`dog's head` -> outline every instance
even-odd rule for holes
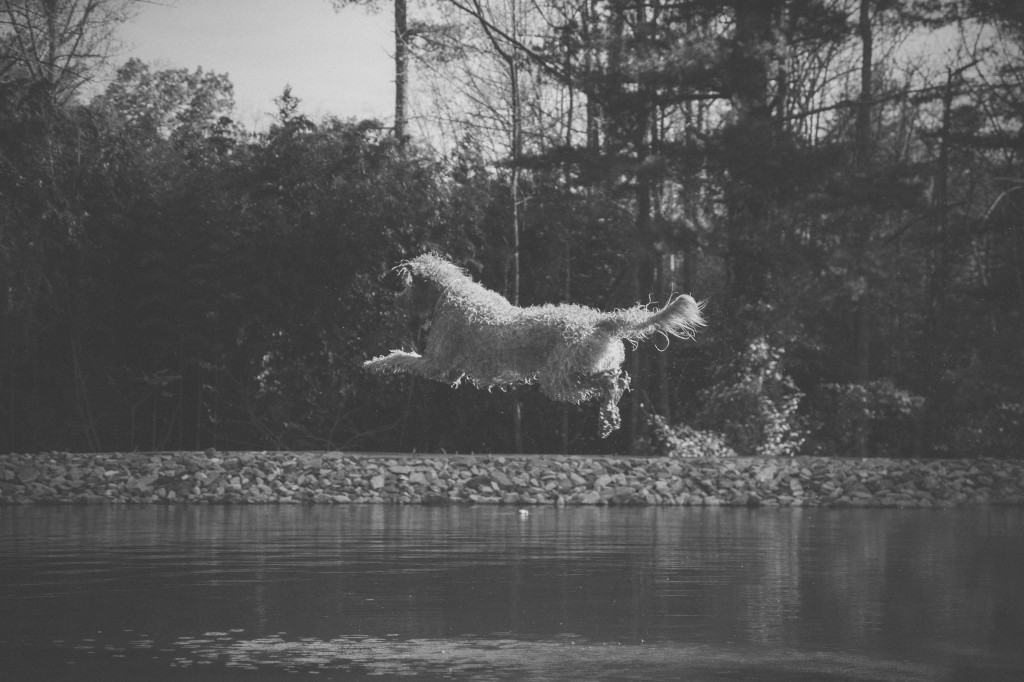
[[[403,283],[402,302],[408,314],[427,324],[435,311],[436,304],[448,285],[454,280],[467,279],[464,271],[447,259],[432,253],[427,253],[400,264],[396,270]]]
[[[400,281],[402,288],[397,295],[397,305],[406,317],[406,326],[410,341],[415,349],[420,352],[425,351],[426,335],[429,331],[437,302],[442,290],[440,286],[423,276],[411,261],[406,261],[395,268],[395,273]]]
[[[408,271],[404,275],[405,285],[400,295],[401,302],[407,313],[421,322],[426,322],[433,316],[436,304],[442,292],[441,286],[433,282]]]

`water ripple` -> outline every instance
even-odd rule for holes
[[[294,672],[324,673],[338,677],[419,676],[444,679],[890,679],[979,678],[960,670],[1024,673],[1024,574],[1024,514],[1019,510],[959,510],[930,514],[877,510],[867,513],[830,510],[536,509],[525,519],[504,508],[181,508],[0,508],[0,657],[5,681],[51,679],[105,679],[129,665],[138,679],[174,679],[167,671],[209,671],[207,680],[229,671]]]

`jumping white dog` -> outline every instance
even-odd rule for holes
[[[622,425],[617,406],[631,379],[621,368],[625,358],[624,340],[634,345],[657,332],[681,338],[693,338],[697,328],[704,325],[701,305],[688,295],[674,295],[664,307],[654,311],[643,305],[607,312],[572,304],[519,307],[470,279],[461,268],[435,254],[426,254],[400,264],[407,285],[403,294],[414,314],[422,318],[429,331],[424,355],[398,350],[365,362],[363,368],[375,373],[407,373],[456,385],[465,378],[477,387],[500,387],[538,383],[543,393],[553,400],[577,404],[600,398],[601,437],[605,437]]]

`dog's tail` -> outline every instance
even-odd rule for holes
[[[664,307],[653,312],[646,306],[641,305],[611,313],[597,326],[619,337],[634,342],[644,339],[657,332],[681,338],[694,338],[697,329],[705,325],[702,311],[705,303],[699,303],[689,295],[681,294],[672,297]]]

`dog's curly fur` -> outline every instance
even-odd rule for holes
[[[682,338],[693,338],[696,328],[704,324],[700,305],[690,295],[675,295],[663,308],[653,311],[643,305],[607,312],[572,304],[519,307],[472,280],[462,269],[436,254],[425,254],[400,264],[407,285],[403,294],[412,311],[430,326],[424,355],[398,350],[365,362],[363,367],[373,373],[408,373],[456,385],[464,378],[479,387],[504,387],[520,384],[538,383],[543,393],[554,400],[577,404],[601,398],[602,438],[620,426],[617,402],[629,385],[629,376],[621,368],[625,356],[623,340],[635,344],[657,332]]]

